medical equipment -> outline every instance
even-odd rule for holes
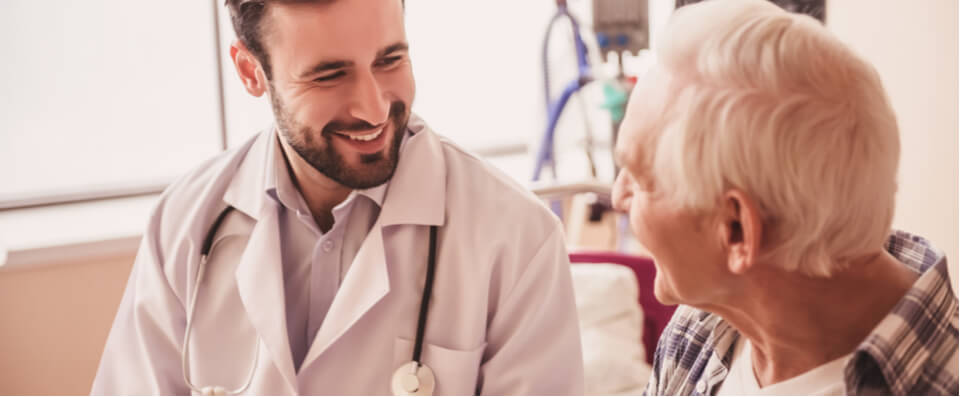
[[[615,76],[607,78],[595,76],[592,71],[587,46],[581,33],[579,23],[569,9],[566,0],[557,0],[557,11],[549,23],[544,41],[542,58],[544,75],[544,89],[547,108],[547,123],[537,154],[532,181],[538,181],[543,167],[549,167],[556,179],[556,162],[554,150],[554,141],[559,120],[566,105],[573,95],[580,92],[589,83],[595,80],[603,80],[604,108],[610,112],[613,125],[611,143],[615,144],[619,125],[622,119],[628,93],[634,84],[623,74],[623,58],[626,53],[637,53],[649,47],[648,0],[592,0],[593,31],[596,39],[596,48],[602,60],[610,51],[616,55],[618,68]],[[558,98],[551,97],[550,70],[548,63],[548,49],[552,31],[557,21],[566,19],[572,28],[577,61],[577,78],[566,85]],[[593,177],[597,175],[595,162],[593,158],[593,142],[590,123],[584,108],[587,136],[585,142],[585,148]]]
[[[557,125],[564,108],[571,97],[592,80],[586,45],[580,33],[580,27],[576,19],[569,11],[565,0],[557,0],[557,12],[549,23],[543,47],[544,81],[548,115],[547,126],[543,136],[536,160],[532,181],[537,181],[544,166],[549,164],[556,177],[554,153],[554,136]],[[560,19],[566,19],[571,23],[577,57],[578,77],[565,86],[560,96],[554,101],[550,94],[550,85],[549,70],[547,66],[549,41],[554,26]]]
[[[435,388],[435,375],[431,369],[420,361],[428,311],[429,301],[431,295],[435,273],[436,252],[437,226],[431,226],[430,231],[427,272],[424,292],[422,297],[412,361],[401,366],[395,371],[391,384],[394,395],[432,395]]]
[[[593,29],[596,35],[598,45],[602,52],[615,51],[619,54],[625,52],[637,53],[649,47],[648,4],[647,0],[593,0]]]
[[[825,23],[825,0],[769,0],[773,3],[790,12],[805,14],[813,17],[823,23]],[[701,0],[675,0],[675,8],[679,8],[683,6],[700,2]]]
[[[592,0],[593,8],[593,28],[599,52],[605,56],[611,52],[615,54],[617,65],[617,78],[604,81],[603,88],[604,101],[602,107],[610,113],[612,124],[611,143],[615,145],[624,115],[629,94],[636,81],[635,78],[627,78],[624,74],[624,58],[628,54],[639,55],[642,50],[649,48],[649,21],[647,0]],[[619,173],[619,166],[614,162],[614,174]]]
[[[420,361],[429,307],[435,276],[438,226],[431,226],[425,287],[422,295],[412,361],[404,364],[396,370],[391,380],[391,390],[396,395],[432,395],[436,385],[435,375],[431,368]],[[228,206],[218,215],[205,236],[201,250],[201,255],[193,293],[189,301],[183,345],[182,358],[183,377],[186,384],[193,392],[202,395],[238,395],[248,389],[252,382],[259,357],[260,341],[258,337],[250,371],[244,384],[234,390],[229,390],[222,386],[197,386],[190,379],[188,351],[193,318],[197,299],[208,259],[215,245],[214,238],[226,216],[235,208]]]
[[[246,382],[237,389],[229,390],[221,386],[212,386],[198,387],[191,382],[189,374],[189,341],[192,328],[192,321],[197,298],[199,294],[199,286],[202,282],[208,258],[214,243],[214,238],[226,216],[233,210],[233,206],[228,206],[218,215],[204,239],[201,249],[201,255],[195,283],[196,287],[191,297],[187,310],[187,315],[181,360],[184,380],[187,386],[194,392],[201,395],[237,395],[245,391],[251,384],[258,359],[259,359],[260,341],[257,337],[257,344],[254,350],[255,354]]]

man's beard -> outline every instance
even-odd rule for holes
[[[409,117],[406,104],[400,101],[395,101],[391,103],[387,125],[383,127],[385,134],[392,127],[393,136],[387,147],[382,151],[376,153],[359,155],[360,164],[353,166],[348,164],[341,153],[334,146],[333,141],[335,132],[360,131],[370,131],[376,127],[363,120],[343,121],[331,121],[318,133],[310,127],[298,124],[287,111],[277,95],[271,92],[271,101],[278,128],[283,139],[309,164],[319,172],[340,184],[352,189],[367,189],[381,185],[391,179],[398,165],[400,147]]]

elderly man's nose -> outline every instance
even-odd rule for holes
[[[614,183],[611,194],[613,207],[616,211],[623,212],[627,212],[629,208],[629,201],[632,194],[629,184],[628,178],[626,174],[626,170],[621,170]]]

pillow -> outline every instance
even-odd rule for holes
[[[642,310],[638,302],[638,286],[635,274],[629,267],[612,264],[573,264],[571,268],[583,350],[585,382],[585,395],[625,395],[642,393],[650,376],[651,368],[645,361],[646,355],[642,341],[643,323]]]

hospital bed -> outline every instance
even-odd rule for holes
[[[660,335],[676,308],[662,305],[654,298],[653,285],[655,270],[652,260],[644,257],[604,251],[578,251],[570,253],[571,269],[580,327],[584,361],[585,395],[641,395],[650,377],[653,354]]]
[[[654,351],[660,335],[674,313],[676,306],[667,306],[660,303],[654,295],[654,280],[656,273],[653,260],[649,258],[613,252],[584,251],[570,253],[570,260],[571,264],[614,264],[627,267],[633,272],[636,278],[638,290],[638,303],[643,312],[642,341],[646,354],[646,362],[652,364]]]

